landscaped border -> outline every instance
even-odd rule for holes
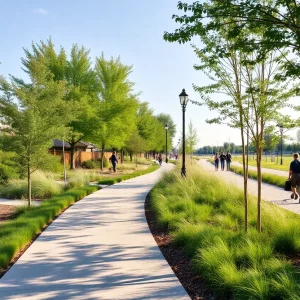
[[[109,179],[105,179],[98,181],[98,184],[105,185],[111,185],[122,182],[122,181],[130,179],[147,174],[155,171],[161,167],[157,164],[152,164],[148,169],[144,170],[137,171],[131,174],[126,174],[118,176],[114,178]]]
[[[53,222],[53,220],[69,207],[86,196],[98,190],[99,188],[95,186],[86,186],[84,187],[71,189],[42,202],[40,206],[19,210],[18,209],[14,219],[6,222],[0,225],[0,279],[5,273],[40,234],[44,230]]]

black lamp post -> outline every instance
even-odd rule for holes
[[[178,142],[178,154],[177,159],[179,159],[180,153],[180,143],[181,139],[179,139]]]
[[[168,149],[167,138],[167,133],[169,128],[167,123],[166,125],[165,123],[166,137],[166,159],[165,160],[167,164],[168,162]]]
[[[186,108],[188,101],[188,94],[186,94],[185,89],[183,89],[179,96],[180,100],[180,103],[182,107],[183,119],[183,130],[182,145],[183,149],[182,158],[182,165],[181,174],[182,176],[186,176],[185,158],[185,114]]]
[[[283,165],[283,130],[284,128],[282,124],[278,124],[280,125],[276,125],[278,126],[280,130],[281,140],[281,156],[280,165]]]

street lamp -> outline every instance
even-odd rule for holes
[[[182,165],[181,174],[182,176],[186,176],[185,158],[185,114],[186,108],[188,101],[188,93],[187,95],[184,88],[180,94],[179,93],[180,103],[182,107],[183,126],[182,147],[183,147],[182,160]]]
[[[165,123],[166,137],[166,160],[165,160],[167,164],[168,162],[168,149],[167,144],[168,146],[167,141],[167,133],[169,128],[167,123],[166,125]]]
[[[180,143],[181,139],[179,139],[178,142],[178,152],[177,161],[179,159],[180,153]]]
[[[278,124],[277,126],[278,126],[280,130],[281,140],[281,156],[280,165],[283,165],[283,130],[284,128],[282,124]]]

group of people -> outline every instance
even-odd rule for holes
[[[229,151],[227,151],[226,155],[223,151],[219,156],[219,153],[217,152],[214,157],[215,169],[217,172],[219,169],[219,165],[221,165],[221,170],[224,171],[225,169],[225,161],[226,163],[226,170],[229,171],[230,171],[231,157],[231,155]]]

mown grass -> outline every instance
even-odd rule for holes
[[[212,288],[216,298],[221,299],[300,299],[300,282],[299,269],[293,266],[286,256],[300,252],[300,216],[283,209],[271,203],[263,202],[262,207],[263,232],[259,234],[256,230],[256,198],[251,196],[249,200],[249,232],[245,235],[243,217],[244,213],[243,204],[243,191],[227,184],[220,178],[212,174],[207,174],[197,167],[189,168],[189,176],[183,180],[178,169],[166,174],[150,193],[151,205],[154,213],[159,224],[170,231],[176,244],[181,247],[190,259],[193,270],[204,278]]]
[[[83,187],[69,190],[48,200],[45,200],[39,207],[26,208],[24,207],[17,209],[13,220],[8,221],[0,225],[0,269],[4,269],[8,267],[9,264],[20,251],[25,248],[28,243],[41,231],[44,226],[50,222],[65,209],[77,201],[83,198],[90,193],[95,192],[98,188],[94,186]]]
[[[293,159],[293,155],[291,154],[289,155],[284,155],[283,158],[283,163],[284,164],[280,165],[280,157],[272,156],[273,157],[269,156],[268,157],[264,156],[262,158],[261,165],[263,168],[276,169],[274,170],[288,171],[289,169],[290,164]],[[254,155],[254,160],[252,155],[249,155],[249,165],[256,167],[256,159]],[[233,161],[237,161],[241,163],[242,163],[242,157],[240,156],[234,156],[233,159]]]
[[[287,177],[282,176],[274,174],[262,173],[262,182],[263,182],[274,185],[280,187],[284,188]],[[231,170],[236,173],[242,175],[243,175],[243,168],[238,166],[231,165]],[[257,179],[258,178],[257,173],[257,171],[251,170],[248,171],[248,176],[253,179]]]
[[[155,164],[154,164],[147,169],[136,171],[135,172],[130,174],[126,174],[107,179],[99,180],[98,183],[104,185],[110,185],[114,184],[133,178],[150,173],[157,170],[159,167],[159,165]]]

